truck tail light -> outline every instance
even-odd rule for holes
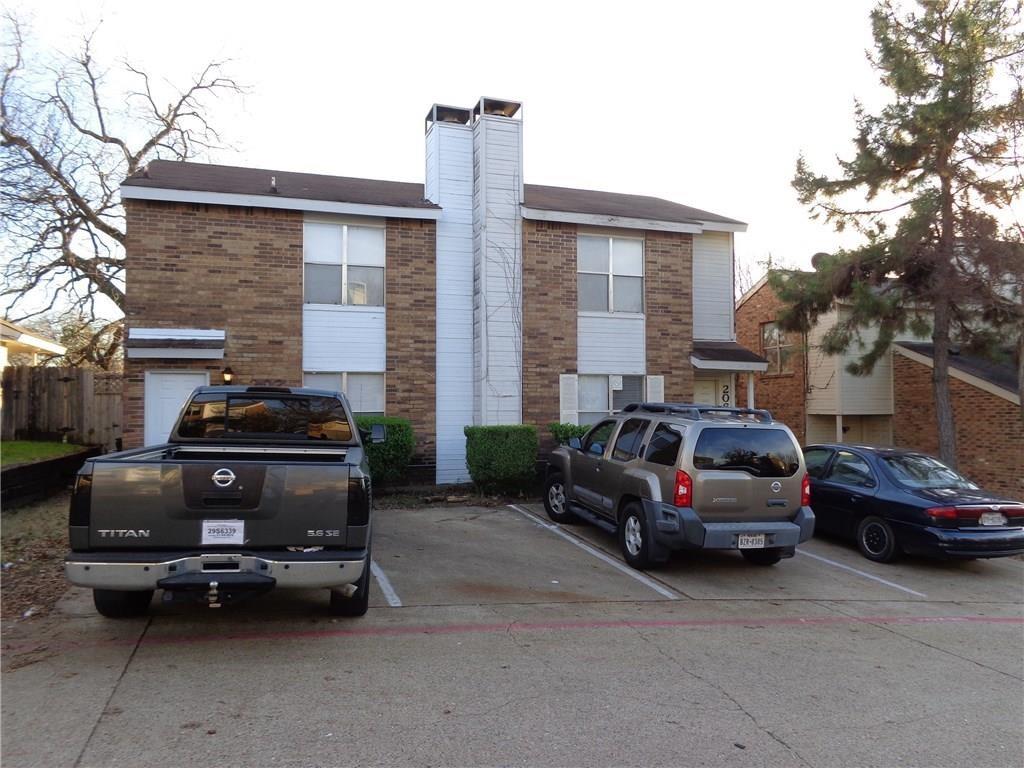
[[[347,526],[359,526],[368,524],[371,501],[371,494],[369,481],[367,477],[349,478],[348,489]]]
[[[811,500],[810,480],[809,475],[805,473],[802,479],[801,490],[801,497],[800,506],[805,507],[810,506]]]
[[[675,477],[674,505],[677,507],[690,507],[692,504],[692,479],[684,470],[677,470]]]
[[[69,521],[69,526],[89,526],[91,514],[91,501],[92,473],[80,473],[76,477],[70,504]]]

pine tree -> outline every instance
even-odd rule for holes
[[[848,369],[853,373],[868,374],[900,332],[931,335],[934,347],[932,380],[941,459],[956,466],[956,441],[948,373],[950,349],[956,345],[993,354],[1008,339],[1016,340],[1018,365],[1024,369],[1024,250],[1021,225],[1000,226],[998,212],[1016,202],[1024,189],[1020,142],[1024,133],[1024,34],[1021,30],[1021,4],[995,0],[919,0],[917,10],[905,12],[890,0],[882,0],[871,14],[875,50],[868,55],[892,98],[876,115],[856,104],[855,154],[839,161],[840,173],[834,178],[813,173],[803,156],[798,160],[793,185],[814,219],[822,217],[841,231],[850,227],[863,236],[862,246],[816,257],[814,273],[775,273],[771,282],[787,306],[779,321],[789,331],[805,331],[840,298],[851,309],[825,338],[825,350],[835,354],[851,347],[864,327],[878,327],[878,337]]]

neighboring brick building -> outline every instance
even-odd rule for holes
[[[733,237],[744,223],[657,198],[522,184],[522,130],[518,103],[483,99],[472,109],[433,106],[427,118],[425,185],[156,160],[121,186],[127,214],[127,314],[125,444],[162,441],[185,396],[196,384],[221,383],[227,367],[241,384],[310,385],[346,391],[356,413],[384,413],[411,418],[417,437],[417,462],[435,467],[437,482],[466,482],[464,425],[526,422],[537,426],[545,447],[551,446],[546,425],[555,421],[592,422],[634,400],[694,400],[734,404],[737,373],[765,368],[764,360],[736,343],[733,310]]]
[[[844,368],[860,355],[855,346],[841,356],[828,356],[821,348],[821,338],[845,311],[842,304],[823,316],[809,334],[783,334],[774,325],[782,304],[764,277],[736,303],[737,340],[768,358],[769,370],[753,376],[757,402],[791,427],[802,443],[837,442],[900,446],[938,455],[938,442],[932,391],[930,345],[910,339],[899,339],[868,376],[852,376]],[[959,469],[971,479],[994,490],[1024,498],[1024,423],[1020,416],[1015,367],[1002,365],[965,355],[954,355],[951,360],[951,390],[958,435]],[[869,328],[862,334],[866,341],[873,337]]]
[[[978,484],[988,489],[1005,493],[1013,498],[1024,499],[1024,419],[1021,415],[1016,369],[1013,365],[996,363],[970,355],[957,354],[950,357],[950,388],[955,420],[959,471]],[[893,422],[895,443],[937,455],[939,447],[931,380],[932,344],[904,342],[894,346],[894,381],[895,403]]]

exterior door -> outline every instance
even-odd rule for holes
[[[708,379],[696,378],[694,381],[694,399],[697,404],[718,405],[716,390],[717,384],[717,379]]]
[[[157,371],[146,372],[144,387],[144,445],[153,445],[167,442],[170,431],[188,397],[195,388],[209,384],[209,374],[205,372],[178,372]]]

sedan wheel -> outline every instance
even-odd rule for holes
[[[890,525],[884,519],[874,516],[862,519],[857,530],[857,544],[862,554],[868,559],[878,562],[890,562],[898,555],[899,551],[895,535]]]

